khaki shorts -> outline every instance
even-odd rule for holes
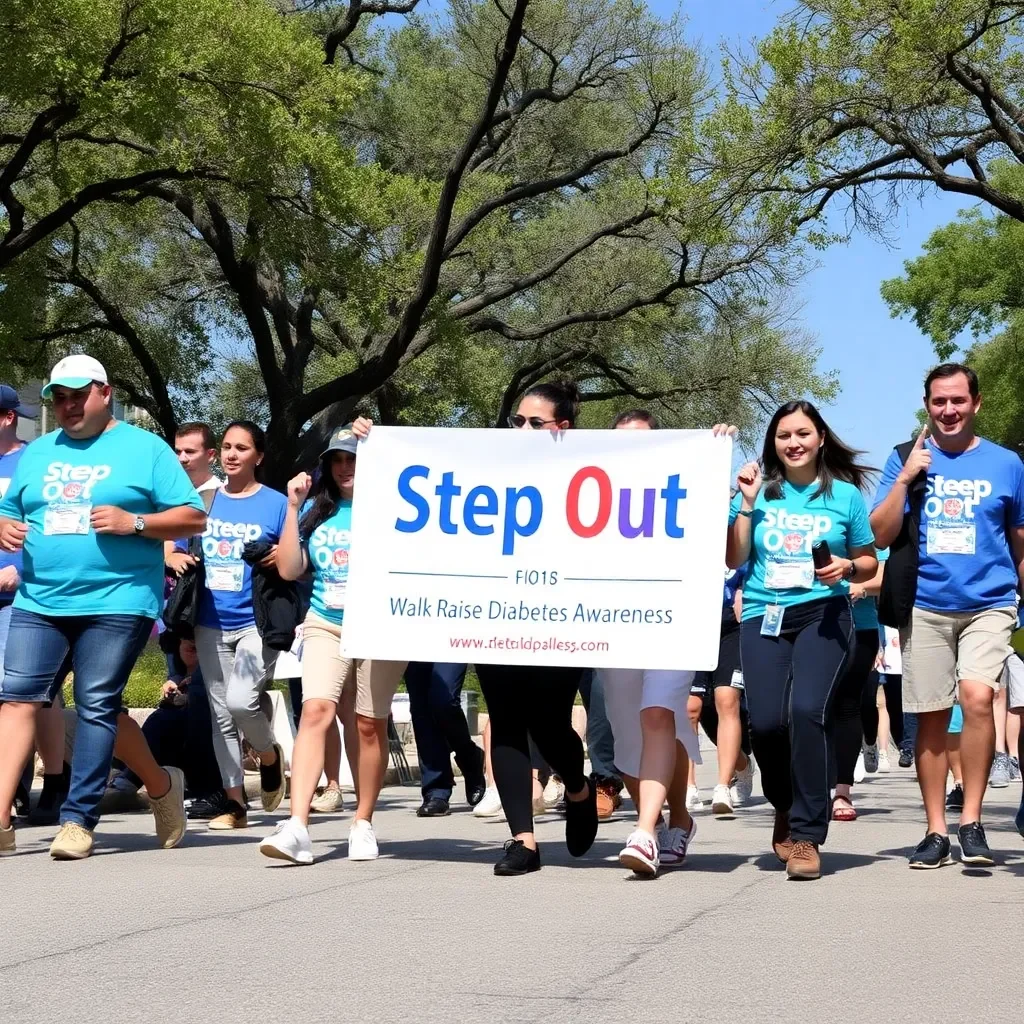
[[[392,702],[408,662],[344,658],[340,651],[341,626],[330,622],[310,611],[303,622],[302,679],[303,702],[314,699],[338,702],[346,687],[355,686],[355,709],[357,714],[376,719],[388,719]]]
[[[972,612],[937,612],[914,607],[910,625],[900,631],[903,666],[903,710],[915,713],[943,710],[952,707],[957,683],[964,680],[981,682],[997,690],[1000,686],[1011,635],[1016,625],[1017,609],[1013,606]]]
[[[1007,689],[1007,705],[1010,710],[1024,710],[1024,662],[1016,652],[1011,652],[1007,658],[1004,669],[1003,684]]]

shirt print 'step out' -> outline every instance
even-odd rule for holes
[[[1010,606],[1016,602],[1018,576],[1010,545],[1009,530],[1024,525],[1024,464],[1016,454],[985,439],[963,453],[946,453],[929,439],[927,443],[931,457],[919,534],[919,571],[916,605],[939,612],[971,611]],[[884,502],[903,466],[895,450],[885,465],[874,507]]]

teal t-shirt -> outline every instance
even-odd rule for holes
[[[877,613],[877,600],[873,597],[866,597],[853,603],[853,616],[854,626],[857,631],[866,630],[878,631],[879,625]],[[886,561],[890,555],[888,549],[881,549],[877,551],[879,563]]]
[[[351,533],[352,502],[340,499],[333,514],[316,527],[308,537],[303,537],[313,578],[313,585],[310,606],[314,613],[327,620],[341,625],[343,618],[348,576]]]
[[[752,516],[752,542],[743,594],[743,621],[762,617],[768,605],[787,607],[830,597],[847,595],[850,587],[844,580],[829,588],[815,578],[811,551],[812,545],[819,539],[827,541],[833,556],[847,557],[850,549],[873,545],[873,537],[864,500],[857,488],[847,482],[835,481],[832,486],[832,495],[811,498],[819,486],[816,482],[800,487],[784,481],[781,498],[767,501],[763,490],[758,496]],[[730,525],[736,521],[743,495],[736,493],[730,507]]]
[[[96,506],[113,505],[135,515],[151,514],[186,505],[204,512],[204,505],[170,447],[159,436],[122,422],[88,440],[74,440],[58,429],[27,446],[0,507],[0,516],[29,523],[24,549],[23,577],[14,607],[48,616],[125,614],[157,618],[162,602],[164,575],[163,541],[131,535],[97,534],[90,525],[90,514]]]

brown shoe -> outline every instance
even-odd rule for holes
[[[244,829],[248,827],[247,809],[233,800],[228,800],[224,810],[208,822],[208,828],[212,830],[226,830]]]
[[[598,784],[596,788],[597,816],[599,820],[608,820],[621,805],[623,799],[612,787]]]
[[[787,863],[791,855],[794,844],[790,835],[789,817],[787,812],[776,811],[772,840],[772,847],[775,854],[782,863]]]
[[[787,861],[787,874],[790,879],[813,880],[820,878],[820,858],[817,845],[805,839],[792,843],[792,848]]]

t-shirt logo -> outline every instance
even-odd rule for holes
[[[962,501],[958,499],[947,499],[943,505],[944,513],[947,518],[960,518],[964,510],[964,505]]]
[[[59,461],[49,464],[43,478],[42,499],[49,504],[60,503],[76,504],[90,501],[96,484],[110,477],[112,468],[108,465],[74,465]]]
[[[786,534],[783,540],[783,544],[785,551],[789,554],[793,554],[799,551],[804,542],[804,535],[797,533]]]
[[[339,549],[334,552],[333,561],[334,565],[338,567],[347,566],[349,560],[348,551],[341,549]]]
[[[212,518],[208,518],[202,541],[204,557],[213,558],[240,560],[245,543],[259,539],[264,531],[259,523],[239,523]]]

